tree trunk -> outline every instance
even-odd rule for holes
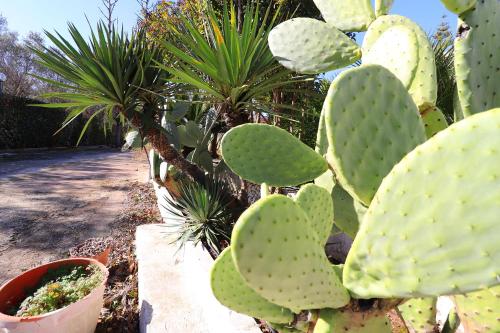
[[[205,173],[199,167],[185,159],[173,146],[169,144],[167,137],[161,131],[161,130],[153,125],[145,128],[138,114],[135,114],[131,122],[135,128],[145,131],[142,133],[148,140],[156,151],[168,162],[184,173],[193,180],[201,184],[205,184]]]

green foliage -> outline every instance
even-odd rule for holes
[[[448,25],[442,22],[435,34],[430,37],[435,56],[438,94],[436,105],[445,115],[448,122],[452,123],[454,119],[454,96],[456,92],[456,83],[454,65],[454,55],[453,36]]]
[[[156,67],[157,63],[163,61],[164,54],[152,44],[147,42],[142,31],[134,33],[130,37],[122,31],[117,31],[114,27],[110,31],[103,23],[99,23],[96,30],[91,29],[89,41],[85,41],[84,37],[73,24],[69,24],[69,31],[72,41],[67,40],[59,34],[54,35],[46,31],[47,38],[60,50],[46,47],[32,49],[38,56],[41,64],[57,73],[70,83],[56,82],[47,78],[42,79],[62,88],[68,89],[72,92],[57,92],[45,94],[46,98],[59,98],[65,102],[55,103],[43,106],[55,108],[67,108],[71,110],[63,123],[63,128],[72,122],[81,114],[92,108],[96,109],[82,130],[80,140],[90,123],[98,114],[104,114],[103,118],[108,127],[114,123],[114,119],[120,114],[119,119],[125,123],[125,116],[129,119],[133,118],[135,113],[140,113],[148,124],[156,117],[153,113],[162,108],[164,99],[156,93],[165,89],[164,81],[167,77],[166,72]],[[144,105],[148,105],[147,111],[139,112]]]
[[[40,104],[40,101],[5,95],[0,96],[0,149],[36,148],[49,147],[74,146],[78,140],[80,133],[91,113],[84,114],[76,118],[74,122],[63,130],[58,132],[60,125],[67,115],[67,112],[62,108],[49,110],[39,106],[32,106],[32,104]],[[81,145],[103,145],[109,143],[109,137],[104,136],[104,130],[101,124],[96,123],[88,127],[88,135],[82,138]]]
[[[95,265],[84,266],[66,265],[56,269],[48,271],[30,296],[26,297],[23,302],[19,305],[19,309],[14,314],[19,317],[36,316],[57,310],[76,302],[89,294],[98,286],[103,282],[104,277],[99,267]]]
[[[179,217],[179,221],[173,222],[169,222],[169,227],[172,228],[171,233],[176,236],[175,241],[182,247],[188,242],[192,242],[196,245],[200,242],[211,250],[218,254],[222,251],[224,242],[229,242],[233,225],[232,214],[230,207],[230,199],[227,195],[228,191],[225,184],[216,177],[207,177],[206,184],[195,183],[185,179],[178,182],[178,189],[179,195],[172,199],[165,196],[165,200],[169,204],[164,208],[173,214]]]
[[[175,63],[175,67],[162,67],[173,75],[173,82],[185,84],[193,88],[198,89],[203,99],[217,105],[226,118],[226,122],[232,126],[248,121],[248,115],[244,112],[255,112],[269,111],[268,95],[275,89],[282,88],[297,81],[290,77],[290,73],[279,65],[273,57],[267,44],[267,38],[277,19],[277,14],[271,18],[268,13],[261,19],[257,8],[249,7],[245,10],[244,21],[239,32],[237,24],[235,8],[224,6],[222,18],[219,22],[216,12],[209,6],[203,23],[207,30],[204,35],[199,32],[194,23],[186,17],[182,17],[183,29],[177,32],[177,42],[165,41],[163,45],[169,53],[171,60]],[[186,51],[180,48],[176,45],[184,45]]]

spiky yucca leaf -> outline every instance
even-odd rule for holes
[[[229,207],[230,199],[226,194],[228,191],[224,182],[214,177],[207,177],[205,185],[203,185],[186,180],[181,180],[178,185],[179,196],[173,199],[165,196],[165,200],[167,203],[166,209],[179,218],[179,222],[169,221],[169,226],[172,230],[171,234],[176,236],[175,242],[179,244],[181,248],[188,242],[192,242],[196,245],[200,242],[217,254],[222,251],[222,241],[229,243],[233,224],[231,212]]]
[[[170,54],[174,64],[172,68],[162,67],[174,76],[173,81],[186,84],[199,90],[205,99],[222,106],[225,112],[238,114],[247,111],[269,111],[269,95],[275,89],[286,87],[307,78],[294,78],[289,71],[280,66],[274,58],[268,47],[267,38],[279,15],[279,10],[271,18],[269,8],[263,18],[259,16],[259,8],[250,6],[245,9],[244,18],[239,32],[236,20],[237,13],[232,5],[230,9],[225,5],[222,14],[222,19],[218,19],[216,12],[209,5],[204,19],[205,33],[201,34],[196,25],[187,18],[182,18],[183,27],[182,32],[176,33],[177,42],[165,41],[163,45]],[[183,45],[182,49],[176,45]]]
[[[86,40],[74,25],[69,22],[69,33],[72,40],[68,40],[58,33],[44,32],[55,47],[32,48],[38,57],[41,64],[61,76],[66,82],[60,82],[41,77],[40,79],[63,88],[67,92],[56,92],[43,95],[48,98],[58,98],[64,102],[59,103],[45,104],[43,107],[68,108],[70,111],[63,124],[63,128],[87,110],[95,110],[83,130],[80,139],[90,123],[98,114],[103,113],[107,122],[111,124],[116,116],[124,123],[126,117],[131,119],[134,112],[140,110],[139,106],[146,104],[160,105],[164,100],[155,93],[165,89],[165,80],[168,76],[167,72],[156,67],[156,63],[163,60],[164,54],[159,48],[147,42],[142,31],[135,32],[129,37],[123,30],[119,31],[113,27],[111,31],[101,21],[95,30],[91,28],[89,40]]]

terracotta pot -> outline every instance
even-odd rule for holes
[[[57,261],[34,268],[20,275],[5,283],[0,289],[0,333],[94,333],[103,304],[103,298],[105,286],[108,275],[108,270],[102,263],[94,259],[86,258],[71,258]],[[37,316],[29,317],[17,317],[4,314],[13,304],[17,304],[26,297],[25,291],[34,288],[49,269],[54,269],[67,264],[80,265],[96,264],[104,274],[104,281],[88,295],[82,299],[61,309],[52,312]]]

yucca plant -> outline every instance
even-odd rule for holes
[[[217,106],[226,123],[230,127],[247,122],[251,112],[272,112],[270,96],[274,89],[286,87],[305,78],[292,76],[290,71],[281,67],[273,57],[269,49],[267,41],[269,33],[279,18],[279,10],[271,17],[269,8],[263,18],[259,14],[259,7],[249,6],[245,9],[241,29],[238,29],[237,16],[234,7],[225,5],[220,18],[211,6],[207,6],[206,14],[203,19],[205,30],[202,34],[197,25],[185,17],[181,17],[182,26],[175,31],[176,41],[163,41],[164,47],[170,55],[169,60],[174,65],[162,67],[173,75],[172,81],[188,85],[198,90],[204,98]],[[183,45],[182,49],[177,45]]]
[[[43,105],[49,107],[64,107],[70,110],[69,114],[63,125],[64,127],[88,109],[97,109],[90,118],[89,123],[99,114],[104,113],[107,120],[117,116],[124,122],[128,122],[140,132],[163,158],[190,177],[202,183],[204,182],[204,172],[199,168],[185,159],[176,149],[172,147],[160,122],[165,100],[161,95],[169,86],[165,83],[169,75],[164,69],[158,68],[157,64],[163,62],[165,53],[153,43],[147,41],[143,31],[134,32],[130,36],[114,27],[110,31],[104,23],[99,23],[96,30],[91,29],[90,37],[87,42],[73,24],[69,24],[69,31],[72,41],[68,41],[59,34],[45,33],[56,48],[34,49],[42,64],[66,80],[68,84],[40,78],[70,92],[48,94],[44,97],[57,97],[65,102]],[[88,127],[88,122],[83,131]]]
[[[172,228],[172,234],[176,235],[175,242],[179,244],[181,248],[188,242],[192,242],[196,245],[201,242],[211,253],[215,258],[223,249],[223,243],[229,244],[233,224],[232,215],[230,207],[230,199],[227,195],[228,191],[224,182],[215,177],[209,176],[204,185],[187,180],[181,180],[178,184],[178,196],[174,199],[165,196],[167,205],[165,207],[168,211],[178,217],[178,221],[170,221],[168,228]]]

